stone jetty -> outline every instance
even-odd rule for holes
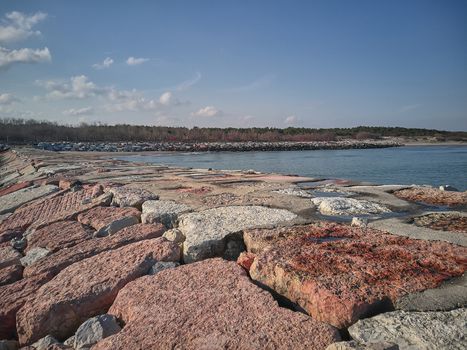
[[[305,147],[388,147],[383,144],[362,144],[280,145],[252,143],[242,145],[224,144],[166,146],[161,144],[121,144],[41,143],[36,147],[2,148],[0,155],[0,349],[388,349],[466,349],[467,310],[467,192],[425,186],[371,185],[356,182],[318,179],[245,170],[228,171],[174,167],[114,160],[105,152],[144,151],[271,150],[280,147],[315,149]]]

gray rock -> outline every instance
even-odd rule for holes
[[[12,247],[8,245],[3,245],[1,246],[0,247],[0,269],[8,266],[20,264],[20,259],[22,258],[22,254],[20,253]]]
[[[325,350],[399,350],[399,346],[397,344],[385,342],[371,343],[358,343],[354,341],[346,341],[334,343],[328,346]]]
[[[337,197],[317,197],[310,200],[317,207],[321,214],[326,215],[351,216],[360,214],[365,215],[387,213],[391,211],[389,209],[382,205],[365,200],[358,200],[353,198]]]
[[[76,332],[74,338],[75,336],[74,348],[77,350],[82,350],[91,348],[95,344],[100,340],[110,336],[119,332],[121,328],[116,319],[113,315],[104,314],[89,319],[82,324],[80,326]]]
[[[368,219],[359,217],[353,217],[352,219],[351,226],[357,227],[361,227],[363,228],[367,227],[368,223]]]
[[[447,311],[463,307],[467,307],[467,277],[465,274],[458,278],[454,278],[444,282],[437,288],[433,289],[429,289],[416,293],[410,293],[396,300],[394,305],[397,310],[412,311]]]
[[[381,314],[371,318],[360,320],[349,328],[348,330],[353,339],[360,343],[372,342],[389,342],[396,343],[401,350],[410,349],[419,349],[423,350],[436,349],[465,350],[467,346],[467,309],[458,309],[453,311],[443,312],[413,312],[397,311]]]
[[[174,229],[167,230],[163,235],[164,238],[175,243],[183,243],[185,239],[185,237],[182,232],[178,229],[174,228]]]
[[[179,266],[180,264],[177,262],[164,262],[160,261],[162,262],[157,262],[153,265],[149,271],[148,275],[154,275],[164,270],[174,268]]]
[[[70,337],[63,342],[64,345],[68,346],[73,348],[75,343],[75,337],[76,339],[75,335],[74,335]]]
[[[439,190],[444,191],[456,191],[457,193],[458,189],[452,186],[448,185],[443,185],[445,186],[441,185],[443,186],[439,186]]]
[[[27,245],[27,239],[25,238],[14,238],[10,241],[10,245],[15,249],[22,252],[26,247]]]
[[[182,204],[169,200],[150,200],[144,202],[142,206],[142,212],[141,219],[143,223],[160,223],[164,224],[168,228],[172,228],[176,223],[178,219],[178,216],[184,213],[190,212],[191,208],[189,206]]]
[[[19,343],[15,340],[0,340],[0,350],[15,350],[19,349]]]
[[[284,222],[288,222],[294,220],[297,216],[293,213],[287,210],[281,209],[275,209],[259,206],[232,206],[209,209],[199,212],[184,214],[179,217],[179,228],[186,238],[183,244],[183,253],[185,262],[193,262],[216,256],[223,256],[228,242],[232,240],[237,241],[241,238],[241,231],[246,229],[272,226]]]
[[[0,214],[12,212],[20,206],[29,202],[45,196],[57,191],[58,191],[59,187],[52,185],[44,185],[46,186],[34,187],[30,187],[22,189],[0,197]]]
[[[137,217],[133,216],[128,216],[130,217],[125,217],[116,220],[95,232],[94,236],[99,237],[103,237],[111,235],[126,227],[134,225],[139,223],[139,221]]]
[[[26,255],[20,259],[21,264],[26,267],[27,266],[31,265],[43,258],[47,256],[50,252],[48,249],[40,247],[36,247],[28,251]]]
[[[139,188],[123,187],[117,187],[109,189],[109,191],[113,196],[111,205],[115,206],[124,207],[135,207],[141,209],[142,204],[146,201],[151,200],[158,200],[159,196],[147,190]]]
[[[31,345],[34,349],[39,350],[47,350],[48,346],[52,345],[53,344],[57,344],[60,342],[59,341],[55,339],[55,338],[49,335],[48,335],[43,338],[40,339]]]

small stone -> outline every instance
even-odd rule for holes
[[[116,319],[113,315],[104,314],[89,319],[80,325],[75,334],[74,339],[74,343],[73,345],[76,350],[86,350],[90,348],[99,341],[109,336],[119,332],[121,328]]]
[[[26,267],[31,265],[50,254],[50,250],[45,248],[39,247],[35,247],[27,252],[26,256],[20,259],[21,264]]]
[[[150,275],[154,275],[164,270],[178,267],[180,264],[177,262],[156,262],[150,269],[148,274]]]
[[[94,198],[96,198],[100,196],[104,193],[104,186],[101,184],[96,184],[94,187],[93,185],[91,197]]]
[[[174,229],[167,230],[162,236],[168,240],[178,244],[179,243],[183,243],[183,242],[185,239],[185,237],[182,232],[178,229],[174,228]]]
[[[39,350],[48,350],[48,348],[50,345],[60,343],[55,338],[49,335],[46,336],[40,339],[31,345],[34,349]]]
[[[23,251],[26,248],[27,244],[27,239],[25,238],[12,238],[11,242],[10,240],[10,245],[15,249],[19,251]]]
[[[66,339],[63,343],[63,344],[67,346],[74,347],[75,341],[75,337],[76,339],[75,335],[72,336]]]
[[[452,186],[448,185],[443,185],[445,186],[441,186],[438,188],[442,191],[452,191],[457,192],[458,190],[458,189]]]
[[[19,349],[19,343],[15,340],[0,340],[0,350],[15,350]]]
[[[366,218],[357,217],[353,217],[352,219],[351,226],[355,227],[359,227],[363,228],[367,227],[368,223],[368,219]]]

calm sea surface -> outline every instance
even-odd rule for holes
[[[253,169],[266,172],[273,172],[314,177],[350,179],[383,184],[427,184],[437,186],[444,184],[449,184],[461,190],[467,190],[467,146],[410,146],[395,148],[360,150],[330,150],[306,151],[240,152],[200,153],[170,153],[150,156],[142,155],[115,157],[119,159],[142,162],[149,162],[168,165],[198,168],[229,169]]]

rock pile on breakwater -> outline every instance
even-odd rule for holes
[[[224,151],[240,152],[247,151],[284,151],[307,150],[342,149],[359,149],[382,148],[403,146],[402,144],[392,141],[377,141],[369,140],[365,141],[353,140],[342,140],[339,141],[299,142],[202,142],[198,143],[168,142],[142,143],[136,142],[132,143],[120,142],[111,143],[77,142],[41,142],[35,145],[36,148],[51,151],[71,151],[94,152],[132,152],[155,151],[205,152],[209,151],[213,152]]]
[[[0,349],[174,349],[305,349],[309,350],[378,349],[465,349],[467,238],[465,234],[465,192],[448,192],[429,187],[353,185],[339,181],[315,182],[316,191],[308,191],[299,186],[317,179],[255,172],[173,168],[151,164],[135,164],[89,153],[55,153],[23,148],[0,153]],[[427,203],[438,203],[440,212],[427,212]],[[344,197],[315,197],[326,192],[340,192]]]

